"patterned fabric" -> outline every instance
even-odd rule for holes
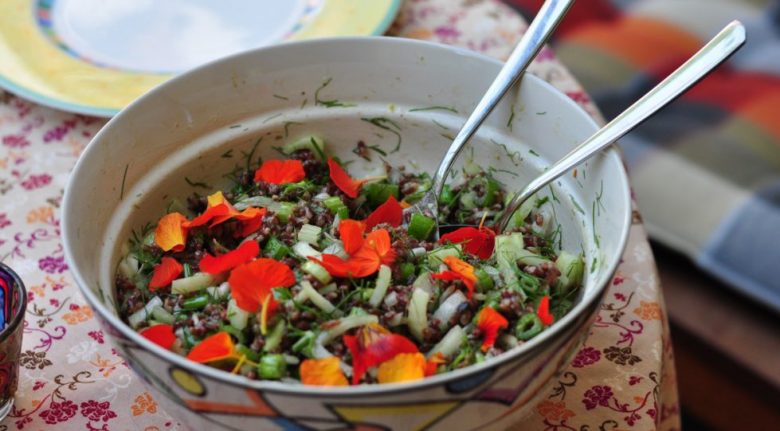
[[[30,304],[27,311],[19,388],[12,413],[0,424],[0,429],[43,430],[56,423],[59,430],[142,430],[153,431],[179,429],[174,412],[165,413],[116,353],[71,278],[60,241],[60,203],[70,170],[84,146],[105,122],[96,119],[50,110],[6,94],[0,102],[0,260],[14,268],[27,283]],[[555,386],[540,394],[532,417],[514,418],[503,424],[505,429],[571,430],[576,429],[679,429],[675,373],[667,322],[655,267],[640,219],[637,213],[626,254],[585,344]],[[526,26],[520,17],[495,0],[477,1],[422,0],[407,1],[392,32],[397,35],[422,38],[471,48],[503,59]],[[597,112],[583,91],[547,49],[533,66],[533,71],[570,95],[592,113]]]
[[[676,102],[621,141],[645,221],[652,238],[691,257],[698,265],[744,292],[780,311],[780,279],[773,270],[780,260],[780,248],[777,244],[780,230],[780,125],[776,119],[780,101],[780,2],[766,0],[590,0],[577,3],[557,34],[556,51],[564,63],[579,79],[608,117],[616,115],[674,69],[731,20],[740,19],[747,27],[748,43],[727,63]],[[527,12],[534,12],[540,2],[533,0],[507,0]]]

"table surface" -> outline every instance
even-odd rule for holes
[[[19,386],[13,410],[0,425],[0,431],[10,429],[40,430],[57,423],[60,430],[158,430],[180,429],[173,412],[164,412],[112,346],[70,275],[60,238],[60,205],[72,166],[92,136],[105,124],[104,120],[55,111],[6,94],[0,98],[0,260],[14,268],[27,284],[29,303],[25,323]],[[539,399],[531,414],[503,425],[508,428],[563,430],[588,429],[679,429],[677,391],[673,357],[665,309],[653,258],[639,214],[635,212],[629,243],[617,273],[610,286],[588,339],[569,367]],[[423,39],[469,48],[500,58],[506,58],[527,24],[512,10],[495,0],[453,2],[446,0],[408,0],[390,31],[393,35]],[[552,51],[544,49],[530,71],[555,85],[597,118],[599,113],[573,77],[557,62]]]

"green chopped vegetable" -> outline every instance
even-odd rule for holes
[[[528,341],[542,331],[543,325],[537,314],[530,313],[522,316],[515,326],[514,333],[517,338],[522,341]]]
[[[261,357],[257,367],[257,371],[259,376],[264,379],[274,380],[278,380],[286,376],[287,368],[287,364],[283,355],[281,354],[266,354]]]

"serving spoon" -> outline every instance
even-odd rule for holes
[[[435,223],[433,230],[438,240],[438,198],[442,191],[448,174],[455,160],[469,140],[507,92],[522,75],[575,0],[547,0],[531,23],[506,62],[454,139],[439,165],[433,177],[431,186],[415,204],[404,210],[404,220],[407,224],[413,214],[421,213],[433,219]]]
[[[509,203],[493,227],[494,231],[499,235],[504,230],[515,211],[528,199],[541,189],[574,167],[612,144],[680,95],[708,74],[744,44],[746,39],[745,28],[739,21],[732,21],[694,55],[665,79],[619,115],[526,185]],[[452,230],[465,225],[442,225],[442,230]]]

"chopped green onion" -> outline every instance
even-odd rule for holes
[[[493,288],[494,284],[493,280],[490,276],[483,268],[478,268],[473,272],[477,279],[476,285],[477,291],[481,292],[485,292]]]
[[[522,316],[518,321],[514,328],[515,336],[520,340],[525,341],[529,340],[541,332],[543,328],[543,324],[539,318],[535,313],[530,313]]]
[[[144,307],[132,314],[128,318],[128,322],[132,328],[136,328],[148,318],[151,314],[155,307],[161,306],[163,305],[162,301],[159,296],[154,296]]]
[[[207,292],[203,292],[193,297],[187,299],[183,301],[181,306],[183,310],[190,311],[201,310],[208,304],[210,300],[210,296]]]
[[[407,309],[408,315],[408,326],[412,335],[420,341],[424,341],[424,330],[428,327],[427,314],[427,306],[430,296],[427,292],[422,289],[414,289]]]
[[[275,260],[280,260],[289,255],[291,251],[289,247],[275,237],[271,237],[267,242],[265,246],[265,251],[266,255]]]
[[[261,357],[257,367],[258,376],[263,379],[274,380],[278,380],[282,378],[286,375],[287,367],[286,361],[283,355],[279,354],[266,354]]]
[[[444,204],[448,206],[452,205],[455,201],[456,197],[456,193],[453,191],[449,185],[444,185],[441,193],[439,197],[439,202]]]
[[[237,344],[235,347],[238,354],[241,355],[246,356],[247,359],[253,362],[258,362],[260,355],[245,345],[241,344]]]
[[[403,281],[407,280],[415,275],[416,268],[414,264],[407,262],[405,262],[400,265],[400,276]]]
[[[412,215],[409,225],[408,232],[410,236],[421,241],[427,239],[432,233],[436,226],[435,220],[418,213]]]
[[[235,299],[230,299],[227,308],[226,313],[231,325],[236,328],[242,330],[247,327],[248,321],[251,314],[237,306]]]
[[[324,267],[317,263],[310,260],[308,260],[301,265],[301,270],[306,273],[311,275],[323,284],[329,283],[332,279],[332,277]]]
[[[449,245],[443,247],[437,248],[429,252],[428,253],[428,264],[431,268],[436,269],[439,265],[443,263],[445,257],[450,256],[456,257],[460,256],[461,250],[460,245]]]
[[[287,223],[295,208],[295,204],[288,202],[280,202],[275,212],[279,220],[283,223]]]
[[[335,215],[338,215],[341,220],[349,218],[349,212],[347,207],[341,199],[341,198],[337,196],[333,196],[323,200],[323,205]]]
[[[312,349],[316,338],[316,334],[312,331],[305,331],[303,335],[293,344],[291,348],[293,352],[297,353],[301,353],[305,356],[312,357]]]
[[[389,184],[385,182],[366,183],[363,187],[362,190],[365,194],[370,205],[377,206],[386,202],[391,195],[398,200],[399,194],[399,186],[396,184]]]
[[[315,249],[309,244],[303,241],[296,243],[293,247],[293,252],[298,256],[304,259],[308,259],[310,257],[321,258],[321,253]]]
[[[199,272],[189,277],[177,279],[172,282],[171,291],[174,294],[187,294],[196,292],[217,284],[216,278],[208,273]]]
[[[467,335],[461,326],[455,324],[447,333],[427,354],[429,358],[433,356],[437,353],[441,353],[445,358],[449,358],[459,351],[461,344]]]
[[[311,150],[319,159],[323,161],[325,160],[324,153],[325,143],[322,138],[315,136],[305,136],[282,147],[282,152],[288,155],[300,150]]]
[[[155,306],[152,310],[152,314],[153,318],[161,323],[172,324],[176,321],[174,315],[170,313],[161,306]]]
[[[332,313],[337,310],[335,306],[318,292],[313,287],[308,281],[303,281],[299,284],[301,285],[301,290],[296,296],[295,300],[301,302],[308,299],[317,307],[326,313]],[[306,262],[310,264],[315,262]]]
[[[265,339],[265,343],[263,347],[263,351],[270,352],[276,350],[280,345],[285,333],[286,327],[286,322],[283,320],[279,320],[275,326],[271,330],[268,334]]]
[[[193,274],[192,273],[191,267],[189,263],[184,263],[183,266],[183,274],[185,278],[189,277]]]
[[[298,240],[305,242],[312,245],[317,245],[319,241],[320,235],[322,231],[321,227],[309,224],[303,224],[297,234]]]
[[[385,265],[380,265],[379,272],[377,277],[376,286],[369,301],[370,304],[375,308],[379,306],[385,295],[390,284],[391,278],[391,269]]]

